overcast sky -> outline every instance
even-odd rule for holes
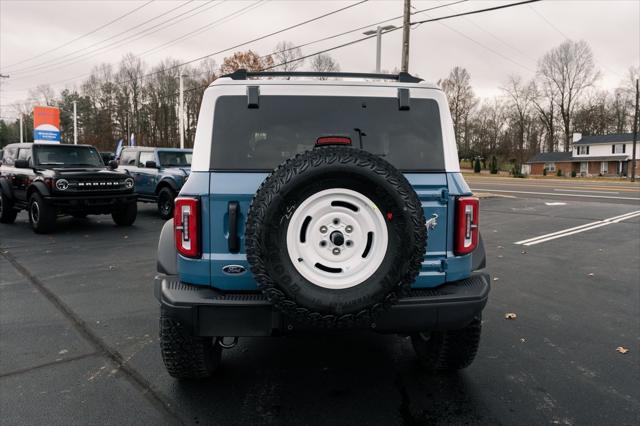
[[[11,76],[1,81],[0,116],[13,115],[5,105],[28,97],[28,89],[38,84],[49,83],[57,90],[78,85],[93,66],[103,62],[117,64],[124,53],[142,54],[148,68],[166,57],[190,60],[353,3],[342,1],[181,0],[129,1],[0,0],[0,73]],[[615,88],[627,74],[628,67],[640,65],[640,0],[614,1],[548,0],[528,5],[420,25],[411,31],[410,71],[430,81],[445,77],[454,65],[469,69],[476,92],[481,98],[499,95],[501,86],[510,74],[518,74],[528,79],[534,76],[537,61],[545,52],[561,43],[566,38],[586,40],[592,48],[602,76],[598,84],[606,89]],[[403,7],[402,0],[372,0],[334,15],[252,44],[250,48],[262,54],[271,53],[278,41],[285,40],[300,44],[401,15]],[[370,72],[375,68],[375,38],[331,52],[344,71]],[[448,15],[517,1],[498,2],[473,0],[414,15],[412,21]],[[392,70],[400,64],[401,30],[383,36],[382,69]],[[303,48],[303,53],[308,54],[362,37],[359,32]],[[430,1],[413,0],[413,11],[454,2],[456,0]],[[173,43],[168,43],[202,27],[206,28]],[[220,64],[226,54],[213,57]],[[127,16],[109,25],[104,25],[130,12]],[[391,22],[401,26],[401,18]]]

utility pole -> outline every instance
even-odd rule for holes
[[[401,69],[402,72],[408,72],[409,64],[409,50],[410,28],[410,23],[411,7],[410,0],[404,0],[403,30],[402,52]]]
[[[383,31],[385,32],[397,28],[393,25],[388,25],[383,27],[379,26],[374,30],[368,30],[362,33],[365,35],[371,35],[376,34],[376,65],[375,72],[380,74],[381,70],[381,44]]]
[[[73,115],[74,135],[74,143],[76,146],[78,141],[77,124],[77,101],[73,101]]]
[[[183,79],[183,75],[181,71],[179,79],[179,122],[180,144],[180,148],[184,150],[184,94]]]
[[[636,85],[635,108],[634,119],[633,142],[632,154],[631,177],[631,182],[635,182],[636,170],[636,150],[638,131],[638,115],[639,105],[638,107],[639,99],[639,81],[640,80],[636,79]]]
[[[19,116],[20,138],[20,143],[22,143],[24,142],[23,127],[23,116],[21,112]]]

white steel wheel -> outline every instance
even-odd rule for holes
[[[332,188],[315,193],[300,204],[293,213],[287,229],[287,249],[292,263],[298,272],[306,279],[317,286],[329,289],[347,289],[362,283],[376,272],[385,258],[388,244],[388,230],[383,214],[369,198],[358,192],[343,188]]]

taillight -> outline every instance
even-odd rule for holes
[[[472,197],[461,197],[457,199],[456,206],[455,239],[455,245],[454,250],[456,255],[463,255],[472,252],[477,246],[479,238],[479,202],[478,198]]]
[[[196,258],[201,256],[200,245],[200,214],[199,199],[195,198],[181,197],[175,199],[174,224],[175,239],[177,251],[182,255],[186,257]]]

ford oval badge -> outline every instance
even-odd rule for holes
[[[222,269],[224,273],[232,275],[242,274],[246,271],[245,267],[244,267],[240,265],[225,265]]]

